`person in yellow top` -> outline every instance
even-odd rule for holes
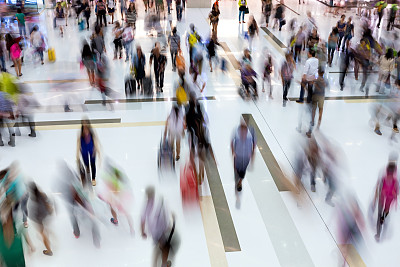
[[[380,1],[376,3],[375,7],[376,7],[379,19],[378,20],[377,28],[380,28],[380,24],[383,16],[384,9],[386,8],[387,4],[385,1]]]
[[[247,0],[240,0],[238,1],[239,9],[239,23],[245,23],[244,19],[245,13],[245,12],[247,9]]]

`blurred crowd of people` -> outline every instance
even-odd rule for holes
[[[164,78],[169,58],[176,76],[172,88],[174,102],[166,120],[158,152],[158,166],[161,171],[175,171],[175,163],[182,159],[180,174],[180,188],[183,205],[198,205],[206,175],[206,165],[215,160],[209,129],[209,117],[202,103],[207,89],[207,74],[204,67],[207,58],[210,72],[220,69],[224,73],[227,69],[225,57],[219,56],[218,22],[221,12],[218,0],[213,3],[208,18],[210,25],[210,36],[203,38],[192,23],[184,36],[172,24],[168,37],[159,24],[175,7],[177,24],[181,22],[186,0],[144,0],[144,10],[139,10],[136,1],[73,1],[54,2],[53,25],[62,38],[69,23],[77,24],[80,31],[93,29],[92,33],[82,44],[80,63],[81,69],[86,69],[90,85],[102,94],[102,105],[112,104],[117,93],[110,88],[110,66],[105,39],[106,27],[112,26],[113,60],[125,60],[131,68],[124,81],[126,97],[155,97],[164,93]],[[332,207],[339,206],[341,222],[341,236],[345,242],[353,238],[362,241],[364,219],[356,199],[346,195],[336,203],[332,197],[341,193],[340,169],[342,165],[340,154],[330,140],[313,130],[320,127],[323,115],[325,95],[331,86],[325,71],[338,66],[340,71],[338,83],[342,92],[346,88],[345,83],[354,84],[348,74],[354,70],[354,80],[358,80],[361,66],[362,79],[359,89],[367,97],[371,96],[370,89],[374,84],[378,93],[397,100],[400,83],[400,59],[397,33],[390,34],[392,41],[376,37],[387,6],[382,0],[375,5],[377,20],[364,19],[355,27],[352,17],[341,16],[330,32],[326,41],[321,38],[317,22],[309,11],[303,24],[294,19],[287,22],[285,18],[285,4],[282,0],[274,9],[271,0],[262,0],[263,23],[269,28],[271,16],[274,11],[272,30],[287,27],[290,37],[282,65],[266,48],[262,52],[263,68],[259,75],[253,63],[254,44],[260,27],[253,15],[249,15],[247,29],[242,36],[248,42],[239,63],[240,79],[239,93],[243,99],[259,100],[260,94],[258,87],[273,100],[274,76],[282,83],[282,105],[286,108],[290,88],[298,84],[299,96],[296,102],[304,105],[299,115],[298,131],[302,133],[304,121],[306,125],[305,142],[296,155],[295,167],[297,192],[304,191],[303,177],[310,176],[310,191],[317,192],[316,178],[320,176],[328,188],[324,201]],[[100,200],[110,218],[109,223],[118,227],[121,215],[127,221],[130,235],[134,235],[132,208],[132,190],[128,175],[109,158],[102,159],[100,142],[89,120],[84,118],[77,139],[76,168],[65,162],[60,163],[61,174],[57,185],[69,214],[74,236],[78,239],[81,233],[80,217],[84,217],[92,232],[94,247],[100,248],[102,234],[99,227],[105,215],[94,208]],[[27,179],[19,168],[18,163],[14,162],[0,172],[0,252],[5,266],[25,266],[23,241],[33,253],[35,247],[29,236],[32,221],[43,240],[43,255],[52,256],[53,252],[49,230],[49,222],[56,213],[54,198],[33,181]],[[44,53],[48,52],[49,61],[55,61],[54,48],[49,47],[47,37],[36,24],[29,30],[23,10],[18,9],[15,16],[19,35],[9,26],[0,38],[0,60],[2,73],[0,79],[0,127],[8,130],[9,146],[15,147],[22,126],[29,126],[29,137],[37,137],[33,113],[40,105],[26,85],[20,81],[24,57],[30,56],[35,63],[45,64]],[[179,246],[179,235],[176,228],[176,216],[167,206],[162,196],[156,193],[154,187],[146,188],[146,203],[141,218],[141,234],[143,238],[151,237],[156,248],[153,266],[171,266],[173,257]],[[254,159],[258,136],[250,123],[242,119],[233,134],[231,141],[235,185],[236,207],[240,207],[240,198],[247,169]],[[378,180],[371,208],[372,216],[377,216],[375,240],[380,241],[386,219],[399,193],[397,174],[397,154],[391,154],[387,165]],[[400,109],[398,101],[373,104],[370,117],[376,134],[381,135],[381,121],[391,122],[393,131],[391,138],[395,140],[394,134],[399,132],[397,125]],[[150,51],[144,51],[136,38],[136,22],[139,15],[144,13],[148,37],[158,37]],[[238,0],[239,24],[245,25],[245,15],[249,13],[247,0]],[[388,20],[386,31],[392,31],[397,12],[397,5],[393,4],[387,12]],[[187,141],[188,155],[181,155],[182,141]],[[293,82],[297,69],[300,73],[300,80]],[[97,167],[104,160],[106,166],[98,172]],[[63,111],[72,111],[67,100]],[[91,26],[89,18],[96,15],[96,22]],[[366,18],[373,15],[365,13],[359,14]],[[0,146],[4,145],[0,131]],[[318,108],[318,122],[314,121]]]

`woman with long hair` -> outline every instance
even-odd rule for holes
[[[22,76],[21,70],[22,66],[21,58],[22,52],[21,48],[19,44],[21,37],[17,38],[13,38],[9,33],[5,35],[7,46],[9,46],[9,48],[10,56],[14,64],[16,75],[17,76],[19,77]]]
[[[82,121],[80,134],[78,135],[77,144],[77,161],[79,167],[80,161],[80,157],[82,157],[83,162],[86,169],[87,174],[91,174],[92,181],[92,185],[95,186],[96,184],[96,159],[99,155],[99,144],[95,133],[91,126],[90,122],[86,117]],[[90,162],[90,167],[88,166]]]

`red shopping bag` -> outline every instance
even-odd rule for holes
[[[183,205],[189,204],[198,203],[199,197],[198,192],[198,188],[195,171],[191,163],[187,162],[183,168],[181,168],[180,179],[180,186]]]

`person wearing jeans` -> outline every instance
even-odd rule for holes
[[[281,70],[281,76],[283,88],[283,106],[285,107],[288,100],[287,96],[291,83],[293,77],[293,73],[295,66],[293,59],[290,53],[287,53],[285,56],[286,61],[283,64]]]
[[[180,37],[177,33],[177,30],[175,26],[172,30],[172,34],[168,37],[168,42],[170,46],[170,49],[172,64],[173,65],[172,70],[175,71],[176,69],[176,58],[177,54],[180,49]]]
[[[244,19],[246,7],[247,7],[247,0],[240,0],[238,1],[239,9],[239,23],[245,23]]]
[[[319,64],[318,60],[315,56],[315,51],[311,50],[308,53],[308,57],[309,57],[306,62],[305,65],[303,73],[301,85],[300,96],[298,100],[295,101],[298,103],[303,103],[304,101],[304,95],[306,89],[308,91],[307,98],[307,103],[310,103],[312,99],[312,92],[313,82],[317,77]]]
[[[160,52],[160,45],[157,41],[154,48],[152,51],[150,58],[150,67],[154,60],[154,68],[157,90],[159,89],[161,93],[163,92],[164,78],[164,73],[167,60],[166,56],[162,55]]]
[[[100,24],[100,27],[102,27],[102,19],[104,22],[105,27],[107,27],[106,14],[106,4],[102,1],[104,0],[99,0],[97,3],[97,24]]]
[[[182,13],[183,9],[182,4],[182,0],[176,0],[175,2],[176,8],[177,20],[180,21],[181,21],[182,17]]]
[[[22,13],[21,8],[18,8],[17,11],[16,15],[15,15],[18,22],[18,24],[19,32],[20,36],[26,36],[26,30],[25,19],[25,15]]]

